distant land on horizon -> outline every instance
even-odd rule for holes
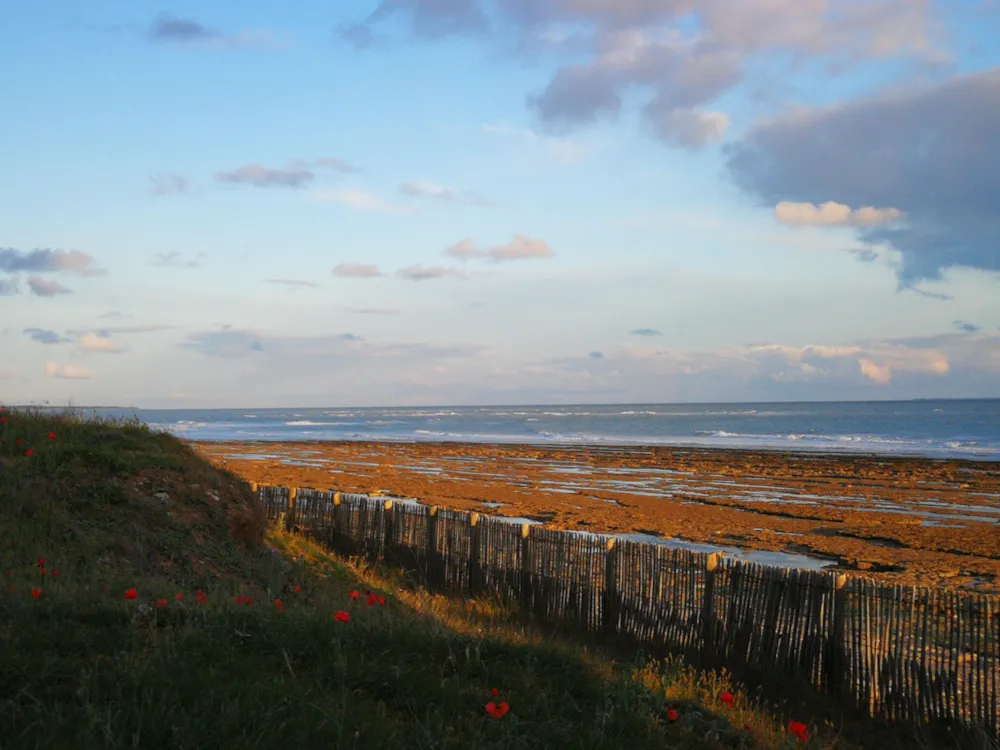
[[[179,411],[277,411],[289,409],[333,409],[356,410],[387,409],[432,409],[523,408],[639,406],[688,406],[701,405],[710,406],[764,404],[825,404],[951,402],[983,402],[1000,401],[1000,396],[963,398],[957,397],[893,399],[789,400],[722,401],[634,402],[589,402],[565,403],[469,404],[465,405],[447,404],[381,406],[377,405],[359,406],[340,406],[336,405],[259,407],[247,406],[210,406],[166,408],[162,407],[148,408],[131,405],[65,405],[9,404],[7,408],[67,409],[90,410],[130,410],[146,412]]]

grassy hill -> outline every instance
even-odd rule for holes
[[[527,623],[490,600],[461,601],[427,593],[391,571],[368,569],[332,556],[303,539],[268,526],[244,483],[196,456],[184,443],[138,424],[117,424],[21,410],[0,412],[0,686],[0,748],[239,748],[243,747],[430,748],[849,748],[863,744],[868,729],[854,729],[849,743],[818,717],[779,715],[759,706],[720,675],[700,674],[673,662],[648,663]],[[914,748],[914,738],[881,734],[872,744]],[[809,723],[807,743],[788,732],[790,717]]]

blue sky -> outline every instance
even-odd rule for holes
[[[105,1],[16,4],[0,14],[0,65],[5,115],[0,126],[0,401],[136,405],[154,407],[705,401],[1000,396],[1000,8],[989,2],[722,0],[395,0],[336,3]]]

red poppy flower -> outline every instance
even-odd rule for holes
[[[33,455],[33,451],[32,449],[28,449],[25,454],[27,457],[31,457]]]
[[[789,732],[796,736],[801,742],[807,742],[808,738],[807,731],[807,727],[805,724],[795,721],[790,721],[788,726]]]
[[[42,576],[48,575],[47,574],[47,569],[43,567],[40,572]]]
[[[20,438],[18,438],[15,440],[15,444],[17,445],[21,445],[21,441],[22,442]]]
[[[195,593],[196,597],[203,597],[205,596],[204,592],[200,589],[197,589]]]
[[[36,563],[37,568],[38,567],[43,567],[45,564],[45,558],[43,558],[39,557]]]
[[[732,708],[734,701],[734,696],[729,692],[725,692],[720,695],[720,699],[727,707]]]
[[[196,596],[196,602],[200,604],[204,604],[207,602],[207,598],[203,595],[199,595],[201,596]]]
[[[238,596],[234,597],[235,604],[242,604],[243,602],[243,597],[242,596]]]
[[[352,600],[359,600],[361,595],[359,591],[355,590],[352,590],[349,595]]]
[[[293,592],[296,593],[300,593],[300,586],[296,585],[293,589]]]
[[[7,422],[7,418],[6,417],[2,417],[1,419],[0,417],[0,423],[5,423]]]
[[[377,599],[377,597],[373,594],[369,594],[367,598],[367,602],[368,606],[372,606],[376,603]]]
[[[251,605],[254,603],[254,599],[251,597],[244,597],[244,599],[243,603],[246,605]]]
[[[499,693],[498,689],[494,688],[491,688],[490,693],[492,697],[498,697]]]
[[[133,600],[137,598],[137,592],[135,588],[130,588],[125,591],[124,598],[127,600]]]
[[[52,440],[56,439],[56,435],[54,432],[50,432],[48,435],[48,439],[51,440]]]
[[[55,577],[59,577],[60,574],[58,570],[54,570],[52,573],[52,576]]]
[[[485,707],[486,712],[491,718],[498,719],[502,718],[509,710],[509,704],[506,702],[502,702],[498,707],[493,701],[487,703]]]
[[[164,608],[168,606],[168,602],[166,598],[162,598],[157,600],[156,606],[159,608]]]
[[[274,604],[275,608],[279,611],[283,611],[283,604],[281,600],[282,599],[275,599]]]
[[[350,618],[349,613],[343,611],[339,611],[335,613],[334,618],[337,622],[345,623],[349,622]]]
[[[175,600],[179,602],[183,601],[184,597],[183,593],[177,593],[175,596]]]
[[[8,569],[8,570],[5,571],[5,576],[9,577],[12,575],[12,571]]]
[[[37,601],[42,595],[42,590],[38,588],[31,588],[30,592],[33,599]]]
[[[675,709],[671,709],[667,711],[667,717],[668,721],[673,722],[677,721],[678,717],[678,713]]]
[[[378,599],[378,603],[380,606],[384,606],[385,602],[385,600],[384,596],[379,596]]]

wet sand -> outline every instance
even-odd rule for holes
[[[637,534],[715,547],[752,551],[750,559],[768,560],[768,552],[809,558],[773,556],[769,559],[855,573],[909,585],[946,585],[1000,594],[1000,463],[930,459],[656,447],[618,448],[445,443],[347,442],[251,443],[194,443],[196,450],[247,480],[282,486],[383,494],[445,507],[535,521],[554,528],[627,535]]]

